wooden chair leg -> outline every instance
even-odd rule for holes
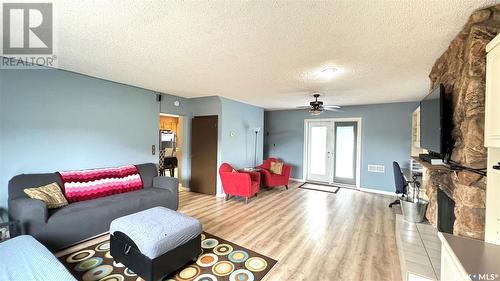
[[[250,198],[246,197],[245,200],[245,204],[248,204],[248,199]]]
[[[286,190],[288,190],[288,185],[285,185]]]
[[[228,201],[230,199],[230,195],[228,194],[226,194],[225,197],[225,201]]]

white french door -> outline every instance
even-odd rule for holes
[[[305,125],[305,153],[304,157],[305,161],[305,180],[310,181],[331,184],[340,183],[359,187],[360,133],[360,118],[348,118],[344,119],[330,119],[306,120]]]
[[[330,180],[333,168],[333,162],[331,158],[332,144],[332,123],[327,121],[320,121],[316,122],[310,122],[307,129],[307,144],[308,142],[307,150],[308,160],[307,179],[309,180],[321,182],[329,182]]]

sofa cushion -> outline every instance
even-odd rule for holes
[[[154,178],[159,175],[158,174],[158,166],[152,163],[144,163],[146,164],[141,164],[135,165],[138,170],[142,180],[144,188],[145,187],[154,185],[153,184],[153,178]]]
[[[68,244],[72,241],[79,241],[91,238],[87,233],[99,234],[108,231],[111,221],[117,218],[157,206],[163,206],[168,207],[175,196],[167,189],[148,187],[137,191],[126,193],[118,194],[86,201],[76,202],[62,208],[49,210],[49,216],[47,222],[48,231],[36,234],[43,240],[52,241],[52,237],[59,236],[57,243]],[[60,229],[64,229],[64,238],[59,235]],[[61,241],[67,237],[69,241]],[[54,248],[49,244],[49,248]]]
[[[282,173],[283,163],[281,162],[277,162],[271,161],[270,164],[270,169],[271,173],[279,175],[283,174]]]
[[[59,172],[63,184],[65,196],[69,202],[76,202],[94,199],[115,194],[123,193],[141,189],[143,186],[138,170],[134,165],[120,167],[75,171]]]
[[[48,222],[49,224],[59,219],[58,217],[66,216],[75,219],[75,216],[85,213],[89,214],[94,213],[99,216],[113,216],[113,214],[129,214],[135,210],[141,210],[147,206],[151,207],[155,205],[161,206],[163,204],[159,204],[170,194],[165,189],[149,187],[133,192],[113,195],[80,202],[76,202],[62,208],[49,211],[49,215]],[[105,210],[102,214],[98,213]]]
[[[46,185],[54,182],[58,183],[61,188],[62,184],[60,177],[57,173],[45,173],[43,174],[21,174],[14,177],[9,181],[8,189],[9,193],[9,200],[20,198],[28,198],[28,196],[24,193],[24,189],[27,188]]]
[[[57,208],[62,207],[68,205],[68,203],[61,190],[59,185],[57,183],[53,183],[39,187],[27,188],[23,190],[30,198],[37,199],[43,201],[46,205],[48,209]]]

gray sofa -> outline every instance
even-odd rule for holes
[[[62,208],[48,210],[44,202],[30,198],[23,192],[25,188],[40,186],[56,182],[62,186],[60,178],[57,173],[35,174],[23,174],[15,176],[10,180],[8,189],[9,195],[8,201],[10,214],[13,219],[19,220],[22,233],[32,235],[52,251],[59,250],[102,233],[108,231],[111,221],[119,217],[157,206],[161,206],[176,210],[178,206],[178,179],[168,177],[159,177],[157,168],[155,164],[149,163],[137,165],[144,187],[140,190],[84,201],[72,203]]]

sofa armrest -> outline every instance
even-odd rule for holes
[[[168,200],[169,202],[173,202],[175,206],[175,210],[179,209],[178,208],[179,202],[179,182],[177,178],[161,176],[157,176],[153,178],[153,187],[158,188],[169,190],[167,191],[171,193],[171,200],[173,201]]]
[[[221,173],[221,179],[222,181],[226,180],[226,179],[232,183],[241,183],[239,182],[250,183],[251,181],[251,179],[250,174],[243,172],[239,171],[237,172],[225,172]]]
[[[260,184],[260,174],[261,176],[260,172],[248,171],[240,170],[239,173],[246,173],[250,175],[250,178],[252,182],[259,182]]]
[[[266,178],[270,178],[272,174],[271,173],[268,169],[261,169],[261,171],[260,171],[263,177]]]
[[[153,187],[166,189],[170,189],[178,191],[179,183],[178,179],[173,177],[157,176],[153,178]]]
[[[47,208],[46,203],[40,200],[29,198],[18,198],[9,200],[9,213],[12,219],[19,221],[22,233],[30,233],[30,228],[35,227],[36,229],[36,225],[45,224],[48,218],[48,212]]]
[[[289,165],[283,165],[282,174],[284,176],[288,179],[289,179],[291,172],[291,166]]]

